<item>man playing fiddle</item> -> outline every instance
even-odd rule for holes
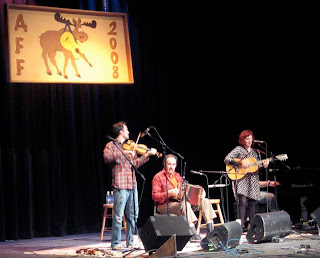
[[[126,244],[128,248],[133,248],[133,236],[136,232],[136,220],[138,217],[138,194],[136,177],[135,172],[131,167],[130,163],[127,159],[128,158],[135,167],[138,168],[149,160],[149,156],[154,155],[157,153],[156,149],[150,149],[143,155],[139,157],[135,153],[130,150],[123,150],[122,145],[124,141],[129,139],[129,131],[125,122],[121,121],[113,125],[112,131],[116,141],[111,141],[106,144],[103,153],[104,161],[110,165],[112,172],[112,186],[114,194],[114,208],[113,206],[114,215],[112,221],[112,228],[111,247],[118,250],[123,248],[121,244],[121,238],[122,218],[124,213],[127,225],[126,232]],[[127,158],[123,155],[123,154],[127,155]]]
[[[163,163],[164,168],[159,172],[155,175],[152,181],[152,197],[153,201],[157,203],[157,211],[164,214],[168,212],[167,209],[167,198],[168,202],[169,213],[178,215],[187,216],[188,221],[193,234],[190,241],[200,241],[201,239],[199,235],[197,234],[194,223],[198,222],[198,219],[195,214],[194,211],[201,209],[203,213],[203,216],[207,226],[208,233],[212,232],[214,227],[213,220],[216,216],[215,212],[210,202],[207,198],[203,198],[199,207],[195,205],[191,205],[190,203],[183,200],[179,201],[179,191],[178,185],[182,183],[183,180],[181,176],[175,171],[177,162],[177,156],[170,154],[165,156]],[[184,207],[187,206],[187,209]],[[197,223],[201,223],[200,221]]]

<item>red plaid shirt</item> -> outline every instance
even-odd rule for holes
[[[157,173],[154,177],[152,181],[152,198],[154,202],[158,203],[158,207],[159,206],[166,204],[167,197],[166,182],[168,182],[168,190],[174,189],[175,187],[172,181],[169,177],[168,178],[164,169],[163,170]],[[173,176],[174,176],[177,182],[178,183],[182,182],[182,178],[179,173],[175,172],[174,172]],[[177,201],[175,199],[169,198],[169,202]]]
[[[136,175],[133,169],[133,177],[132,174],[131,165],[127,159],[123,155],[117,146],[122,150],[122,145],[118,142],[116,147],[112,141],[107,143],[104,149],[103,153],[104,161],[110,165],[112,170],[112,186],[117,189],[132,189],[137,187]],[[145,158],[144,155],[139,157],[135,154],[135,158],[130,157],[131,161],[136,168],[142,165],[147,162],[150,158]]]

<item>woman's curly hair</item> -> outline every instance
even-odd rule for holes
[[[252,135],[253,140],[254,140],[254,136],[252,131],[250,130],[245,130],[240,133],[238,142],[242,147],[244,144],[244,142],[245,138],[251,135]]]

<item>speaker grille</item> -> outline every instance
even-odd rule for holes
[[[288,213],[284,211],[275,211],[277,212],[261,213],[257,213],[254,217],[251,224],[246,236],[249,243],[253,244],[254,243],[266,242],[272,239],[272,237],[285,237],[291,233],[291,222],[290,217]]]
[[[201,246],[204,250],[209,251],[218,251],[222,249],[225,247],[230,249],[235,247],[238,245],[243,231],[241,226],[238,222],[234,221],[233,222],[229,222],[222,225],[216,228],[201,241]]]

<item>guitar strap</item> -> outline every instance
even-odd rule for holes
[[[76,43],[77,43],[77,41],[74,35],[73,34],[72,30],[71,29],[70,24],[67,23],[65,26],[64,31],[65,33],[67,26],[69,30],[69,31],[72,35]]]
[[[260,160],[261,160],[261,153],[265,154],[265,153],[257,149],[253,148],[252,149],[256,151],[258,155]]]
[[[240,157],[240,161],[246,158],[247,158],[247,157],[249,153],[247,149],[242,146],[241,146],[243,149],[244,150],[241,155],[243,157]]]

